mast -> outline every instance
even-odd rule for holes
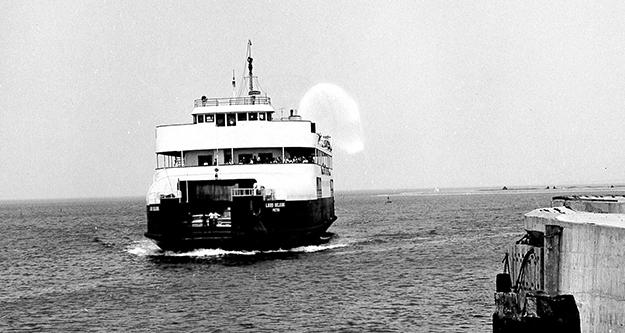
[[[248,40],[247,54],[247,58],[249,75],[249,90],[248,95],[254,98],[255,98],[255,95],[259,95],[262,93],[258,90],[254,90],[253,81],[254,78],[253,73],[253,64],[252,66],[253,59],[251,55],[251,44],[252,46],[251,40]]]
[[[251,40],[248,40],[247,54],[247,58],[249,74],[249,95],[252,95],[253,90],[254,92],[253,85],[253,72],[252,74],[253,64],[252,66],[253,59],[251,55],[251,47],[252,43]]]

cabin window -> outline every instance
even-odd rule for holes
[[[232,164],[232,156],[230,152],[228,151],[224,151],[224,159],[226,164]]]
[[[227,125],[230,126],[236,126],[236,115],[234,113],[230,113],[228,114],[227,115]]]
[[[259,120],[264,121],[265,119],[265,114],[266,113],[263,112],[259,113],[258,118]]]
[[[207,123],[210,122],[214,122],[214,115],[212,114],[208,114],[204,116],[207,118],[205,118]]]
[[[202,115],[198,115],[197,118],[197,123],[203,123],[204,121],[204,116]]]
[[[251,121],[256,121],[258,118],[258,113],[256,112],[250,112],[249,115],[248,119]]]
[[[247,113],[237,113],[237,120],[240,121],[246,121],[247,119]]]
[[[193,115],[193,123],[196,124],[197,122],[197,115]]]
[[[267,114],[267,121],[272,121],[272,114],[273,113],[269,112]]]
[[[225,126],[225,114],[217,114],[215,115],[216,121],[216,126],[223,127],[221,126]]]
[[[198,166],[204,166],[213,165],[213,156],[211,155],[198,155]]]

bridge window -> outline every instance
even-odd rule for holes
[[[225,126],[225,114],[217,114],[215,115],[216,121],[216,126],[222,127]]]
[[[265,119],[265,114],[264,112],[260,112],[258,116],[258,119],[262,121],[266,120]]]
[[[197,123],[203,123],[204,121],[204,115],[198,115],[197,118]]]
[[[271,112],[267,112],[267,121],[272,121],[272,114]]]
[[[234,113],[230,113],[228,114],[227,115],[227,125],[230,126],[236,126],[236,115]]]
[[[250,112],[249,115],[248,119],[251,121],[256,121],[258,118],[258,113],[256,112]]]
[[[246,121],[247,119],[247,113],[237,113],[237,120],[240,121]]]
[[[210,122],[214,122],[214,115],[212,114],[208,114],[204,116],[207,118],[205,118],[207,123]]]

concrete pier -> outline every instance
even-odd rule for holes
[[[581,331],[585,333],[625,332],[625,196],[572,196],[553,198],[552,207],[537,209],[525,215],[525,230],[544,234],[545,238],[544,272],[545,292],[549,293],[573,295],[580,313]],[[559,244],[549,244],[549,238],[554,229],[560,229]],[[550,247],[559,246],[557,258],[549,258]]]
[[[510,258],[509,272],[512,288],[497,291],[495,298],[497,309],[493,317],[494,332],[539,331],[549,325],[558,330],[579,331],[586,333],[625,332],[625,196],[567,196],[553,198],[552,207],[537,209],[526,214],[524,222],[527,235],[508,248],[506,258]]]

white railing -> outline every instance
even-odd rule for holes
[[[235,188],[231,189],[231,197],[256,196],[261,196],[265,198],[265,200],[274,200],[274,189],[267,189],[262,187],[260,188]]]
[[[231,190],[231,194],[233,197],[240,196],[262,196],[261,189],[255,188],[234,188]]]
[[[197,107],[213,106],[234,105],[244,105],[267,104],[271,104],[271,100],[269,97],[261,96],[250,96],[248,97],[242,97],[220,98],[203,98],[194,100],[194,106]]]

